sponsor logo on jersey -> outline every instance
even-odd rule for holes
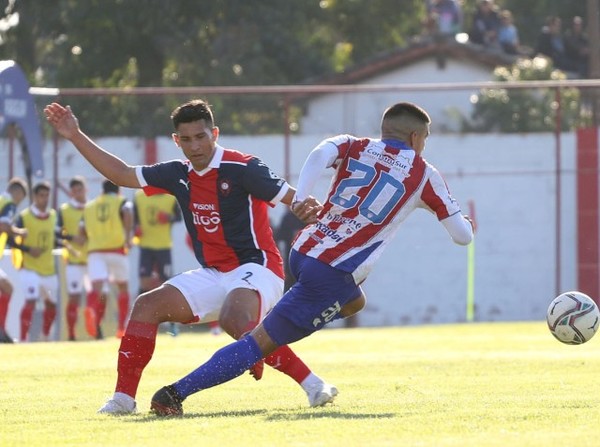
[[[323,233],[325,237],[328,237],[334,241],[338,242],[344,239],[344,236],[338,233],[337,231],[330,228],[328,226],[321,222],[316,222],[315,225],[316,228]]]
[[[192,211],[194,225],[203,229],[208,233],[213,233],[217,231],[219,227],[221,221],[219,213],[217,211],[213,211],[208,215],[201,215],[200,213]]]
[[[411,166],[411,161],[409,157],[404,156],[400,153],[395,157],[390,155],[389,153],[381,152],[375,147],[368,147],[366,151],[367,155],[377,160],[377,162],[383,165],[388,166],[393,169],[398,170],[406,177],[409,177],[409,173]]]

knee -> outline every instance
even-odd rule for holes
[[[0,279],[0,292],[3,294],[8,295],[12,295],[13,291],[13,288],[11,282],[6,279]]]
[[[363,293],[359,297],[349,302],[343,306],[340,313],[343,318],[349,317],[359,312],[365,307],[366,303],[366,299]]]

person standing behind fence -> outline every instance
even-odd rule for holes
[[[25,232],[13,226],[14,219],[16,212],[18,206],[27,195],[27,184],[23,179],[17,178],[12,178],[9,182],[6,191],[0,195],[0,259],[2,258],[6,244],[9,238],[20,235],[24,235]],[[13,338],[6,332],[6,321],[13,290],[13,286],[11,281],[3,270],[0,268],[0,343],[14,343]]]
[[[114,282],[118,289],[117,303],[118,309],[118,320],[117,337],[121,338],[125,329],[125,325],[129,310],[129,262],[127,254],[131,245],[133,226],[133,215],[132,204],[127,199],[120,195],[120,188],[108,179],[102,183],[102,193],[97,197],[86,204],[83,215],[83,227],[88,243],[88,273],[92,286],[85,312],[86,320],[86,327],[90,335],[99,339],[103,338],[101,324],[105,314],[107,296],[103,292],[105,285],[109,282]]]
[[[172,238],[171,231],[173,223],[181,221],[182,217],[180,209],[174,196],[169,194],[159,194],[152,196],[147,195],[141,190],[137,190],[134,197],[134,210],[135,234],[139,240],[140,251],[139,256],[139,295],[160,286],[173,275],[171,251],[172,247]],[[177,335],[176,323],[171,323],[170,334]]]
[[[20,340],[26,342],[29,338],[29,334],[36,303],[41,298],[44,302],[44,308],[42,326],[42,335],[44,340],[50,340],[50,331],[56,317],[58,297],[58,279],[55,266],[55,259],[52,251],[57,245],[57,212],[48,207],[51,187],[48,182],[44,181],[36,184],[32,189],[33,204],[18,215],[15,225],[27,231],[20,241],[15,241],[12,246],[22,252],[22,264],[17,266],[19,270],[19,280],[22,286],[25,302],[21,311],[21,327]]]
[[[66,308],[66,317],[68,336],[68,340],[76,341],[75,327],[77,322],[80,299],[85,290],[85,281],[87,265],[87,244],[80,234],[80,227],[84,208],[87,201],[87,189],[85,179],[81,176],[74,176],[69,183],[69,201],[60,205],[58,213],[58,226],[61,230],[61,235],[68,243],[67,264],[65,270],[66,287],[68,295],[68,302]]]

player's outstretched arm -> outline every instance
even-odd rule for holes
[[[47,120],[61,136],[70,141],[77,149],[94,167],[99,172],[114,183],[123,187],[141,188],[135,172],[135,167],[129,165],[119,158],[101,148],[84,133],[80,129],[78,121],[69,106],[63,106],[57,103],[52,103],[45,107],[44,112]]]

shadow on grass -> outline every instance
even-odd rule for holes
[[[294,420],[300,420],[323,419],[327,418],[334,419],[376,419],[393,418],[397,416],[395,413],[353,413],[338,411],[326,411],[318,412],[309,410],[301,411],[287,410],[271,411],[264,409],[255,409],[253,410],[233,411],[211,412],[201,412],[187,413],[180,417],[160,417],[151,413],[132,415],[124,418],[124,422],[137,423],[141,423],[152,422],[160,420],[170,420],[206,418],[228,418],[251,417],[265,415],[265,421]]]
[[[150,413],[133,415],[124,420],[127,422],[139,423],[140,422],[147,422],[161,420],[172,420],[187,419],[208,418],[236,417],[250,417],[268,413],[266,409],[260,409],[258,410],[230,411],[216,412],[202,412],[186,413],[182,416],[178,417],[178,416],[163,417]]]
[[[266,419],[267,421],[290,420],[299,420],[322,419],[328,418],[333,419],[345,419],[349,420],[356,419],[377,419],[392,418],[396,417],[396,413],[354,413],[338,411],[326,411],[320,412],[308,411],[304,411],[300,413],[296,412],[287,411],[285,412],[277,412],[267,415]]]

